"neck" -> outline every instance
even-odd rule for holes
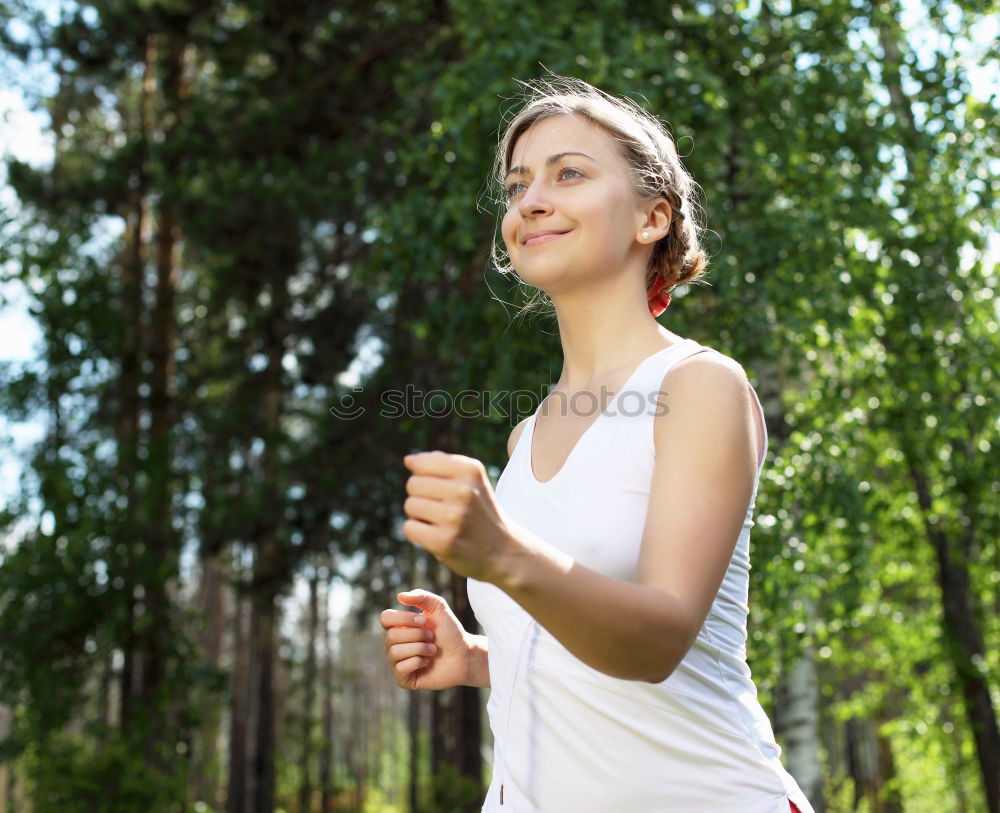
[[[563,357],[562,373],[556,387],[569,391],[589,389],[630,372],[637,364],[650,355],[683,339],[660,325],[650,313],[645,294],[641,287],[619,284],[575,290],[552,296],[557,314]]]

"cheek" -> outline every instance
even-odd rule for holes
[[[612,194],[600,200],[588,201],[586,205],[586,211],[581,211],[581,216],[591,224],[592,233],[599,235],[602,242],[610,246],[620,240],[629,238],[635,224],[633,201],[625,194]]]
[[[512,209],[508,211],[504,216],[501,223],[501,233],[507,249],[508,253],[512,252],[516,242],[517,219]]]
[[[641,212],[638,208],[635,198],[628,189],[616,197],[613,213],[614,228],[616,237],[620,238],[627,246],[631,246],[642,218]]]

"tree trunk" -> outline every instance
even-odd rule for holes
[[[14,788],[14,764],[12,760],[0,761],[0,812],[7,813],[14,810],[13,792]],[[13,714],[12,710],[7,706],[0,704],[0,742],[6,741],[12,728]]]
[[[422,697],[418,692],[408,692],[408,711],[409,753],[409,813],[416,813],[419,809],[420,750],[420,712]]]
[[[194,774],[192,781],[196,800],[204,801],[214,808],[219,806],[217,775],[218,757],[217,750],[220,722],[220,716],[217,698],[206,690],[202,696],[197,715],[198,723],[197,742],[193,759]],[[210,671],[220,668],[224,627],[223,584],[221,566],[217,556],[211,556],[202,560],[202,571],[198,602],[204,619],[200,642],[201,656],[204,664]]]
[[[147,616],[142,687],[143,702],[153,721],[147,737],[147,758],[153,758],[158,743],[162,737],[172,703],[162,695],[166,679],[166,663],[171,634],[171,599],[168,587],[177,574],[179,552],[172,526],[172,391],[175,375],[176,318],[175,313],[176,286],[179,269],[179,243],[174,200],[166,187],[160,194],[156,228],[156,272],[155,297],[150,328],[150,425],[148,467],[149,475],[148,522],[146,527],[147,555],[144,570],[144,601]],[[169,144],[178,119],[183,87],[183,45],[172,36],[163,47],[163,101],[166,112],[163,138]],[[164,167],[169,178],[176,173],[176,159],[167,158]]]
[[[273,680],[274,676],[275,638],[277,631],[277,587],[279,583],[280,557],[277,537],[279,518],[273,505],[261,511],[260,527],[254,559],[253,594],[251,604],[251,715],[254,721],[254,732],[251,740],[252,758],[249,793],[252,813],[270,813],[274,806],[275,774],[275,704]],[[277,296],[277,289],[284,286],[275,282],[274,297],[279,302],[266,325],[268,365],[264,397],[264,430],[266,443],[261,459],[261,483],[277,483],[277,447],[283,398],[281,366],[283,356],[282,297]]]
[[[822,742],[820,721],[819,686],[814,649],[807,645],[782,674],[779,689],[781,696],[780,713],[776,714],[775,728],[779,729],[784,741],[786,766],[818,813],[826,809],[823,788]],[[765,413],[770,450],[772,455],[788,440],[789,430],[781,394],[783,390],[781,368],[770,359],[755,363],[758,379],[754,387]],[[804,598],[808,625],[812,626],[816,614],[814,603]]]
[[[814,649],[808,645],[783,676],[781,684],[782,708],[780,717],[781,731],[785,745],[785,756],[786,766],[818,813],[826,809],[823,797],[823,772],[820,748],[819,718],[818,709],[819,688]]]
[[[315,688],[317,667],[316,658],[316,642],[318,626],[318,585],[319,577],[318,570],[314,569],[309,580],[309,592],[306,660],[304,674],[304,696],[302,714],[302,728],[301,732],[302,746],[300,769],[302,780],[299,799],[300,811],[306,812],[311,809],[312,788],[311,777],[312,749],[312,716],[315,703]]]
[[[884,736],[877,728],[875,734],[877,747],[878,765],[878,803],[874,810],[878,813],[903,813],[902,799],[896,781],[896,772],[894,756],[890,740]],[[877,723],[878,727],[886,721],[881,719]]]
[[[361,673],[355,673],[352,682],[352,701],[349,705],[351,716],[350,727],[345,737],[347,763],[355,782],[355,794],[358,801],[358,808],[363,811],[366,788],[368,780],[366,730],[363,708],[367,708],[370,701],[368,690]]]
[[[281,422],[285,399],[283,365],[288,328],[287,319],[288,297],[286,278],[297,265],[296,248],[298,235],[292,227],[282,233],[283,242],[272,249],[270,261],[249,272],[261,279],[270,279],[269,288],[271,306],[262,324],[264,353],[267,359],[267,367],[262,373],[262,407],[261,429],[264,445],[260,458],[260,496],[258,527],[255,544],[251,633],[252,716],[256,725],[251,747],[253,752],[252,789],[250,796],[254,813],[270,813],[274,806],[275,774],[275,700],[273,683],[277,613],[276,599],[286,580],[285,559],[279,537],[282,521],[282,500],[267,499],[279,483],[279,446],[282,435]],[[256,302],[247,302],[248,310],[252,312]]]
[[[385,712],[385,695],[383,678],[384,674],[371,659],[361,667],[366,674],[365,681],[371,692],[370,701],[367,705],[370,713],[368,724],[369,737],[367,750],[369,783],[370,787],[383,788],[385,785],[383,781],[384,751],[384,743],[383,739]],[[392,800],[388,797],[385,802],[391,805]]]
[[[273,667],[271,686],[272,717],[274,730],[272,736],[272,763],[276,758],[276,751],[278,744],[284,741],[285,702],[289,692],[287,662],[281,655],[284,640],[281,629],[281,606],[275,596],[275,607],[272,663]]]
[[[122,271],[121,310],[123,317],[123,341],[119,384],[117,432],[119,449],[120,488],[125,497],[121,547],[123,586],[122,595],[125,602],[124,627],[122,633],[123,663],[120,678],[120,700],[119,723],[123,732],[131,732],[133,725],[133,699],[137,692],[140,663],[136,651],[136,612],[137,562],[143,555],[143,550],[137,481],[141,401],[139,396],[143,337],[143,281],[146,259],[145,234],[147,226],[146,197],[148,185],[147,146],[152,125],[150,110],[151,98],[156,89],[153,68],[155,50],[148,36],[144,46],[144,61],[136,128],[138,145],[136,163],[132,170],[133,190],[126,218],[126,248]]]
[[[871,801],[874,797],[874,762],[866,727],[863,721],[856,718],[850,718],[845,725],[848,774],[851,778],[853,786],[853,805],[856,810],[864,800]]]
[[[936,575],[942,599],[946,650],[950,656],[965,705],[966,715],[973,734],[987,809],[991,813],[1000,813],[1000,732],[987,678],[978,665],[985,662],[983,639],[976,620],[975,603],[963,542],[945,532],[938,517],[933,514],[929,485],[913,454],[907,450],[907,462],[923,517],[926,535],[934,550],[937,562]],[[971,547],[966,540],[964,547]]]
[[[100,668],[100,679],[98,700],[97,719],[100,732],[100,741],[104,742],[113,725],[112,714],[112,700],[114,680],[114,672],[113,665],[114,649],[108,649],[103,656]]]
[[[952,758],[947,775],[949,783],[955,789],[956,803],[956,813],[969,813],[973,808],[969,801],[968,790],[963,780],[966,760],[963,753],[964,737],[964,728],[956,717],[956,712],[961,717],[961,711],[955,709],[954,695],[950,695],[943,703],[941,714],[941,718],[950,724],[951,730],[949,739],[952,747]]]
[[[323,734],[320,755],[320,768],[319,779],[322,797],[321,804],[321,813],[331,813],[333,797],[336,791],[334,784],[335,755],[334,748],[334,697],[333,693],[334,673],[334,657],[330,634],[331,616],[332,570],[327,572],[326,585],[324,592],[322,632],[323,656],[322,679],[322,724]]]
[[[455,705],[457,689],[430,692],[430,749],[431,783],[433,788],[448,765],[454,764],[453,742],[454,738],[455,720],[451,712]],[[436,565],[431,568],[432,582],[432,591],[442,596],[454,610],[454,599],[451,588],[451,573],[442,565]]]
[[[244,593],[243,565],[240,561],[241,551],[238,547],[233,554],[236,586],[234,591],[233,644],[233,652],[230,688],[229,764],[226,813],[247,813],[247,798],[246,793],[248,748],[247,715],[249,706],[248,655],[249,644],[246,630],[246,607],[248,600]]]
[[[455,690],[454,731],[456,735],[453,754],[459,774],[475,782],[479,789],[478,796],[484,795],[481,747],[482,736],[481,703],[479,689],[474,687],[460,687]],[[468,599],[466,578],[450,572],[452,607],[464,628],[471,631],[476,629],[477,620]],[[471,803],[466,809],[472,813],[481,806],[481,797],[477,803]]]
[[[250,664],[251,683],[249,716],[252,720],[253,734],[248,738],[250,770],[247,785],[248,810],[252,813],[271,813],[274,807],[275,771],[274,755],[275,741],[275,716],[273,684],[274,676],[275,639],[277,627],[277,610],[275,597],[267,593],[255,596],[251,599]]]

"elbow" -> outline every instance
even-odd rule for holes
[[[663,683],[675,672],[697,637],[697,631],[692,633],[687,630],[681,631],[675,630],[670,637],[671,643],[658,651],[656,661],[650,664],[647,673],[639,679],[650,684],[656,684]]]
[[[671,676],[679,664],[683,656],[665,649],[653,652],[651,648],[641,659],[631,658],[624,652],[617,653],[612,659],[601,664],[589,663],[591,667],[611,677],[621,680],[651,684],[655,685],[663,682]]]
[[[642,681],[653,685],[662,683],[670,677],[679,665],[679,661],[672,660],[669,664],[654,671],[642,679]]]
[[[650,656],[643,665],[636,664],[637,668],[628,677],[633,680],[654,685],[662,683],[672,675],[682,660],[684,653],[672,647],[664,647],[655,652],[651,651]]]

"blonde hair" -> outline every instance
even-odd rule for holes
[[[664,280],[664,293],[678,285],[694,281],[706,271],[708,258],[701,245],[702,224],[699,197],[700,188],[680,160],[672,137],[662,122],[630,100],[612,96],[579,79],[554,75],[521,83],[526,91],[523,103],[510,117],[500,136],[491,179],[497,190],[497,210],[503,212],[507,205],[504,182],[518,138],[537,122],[553,116],[576,114],[599,126],[619,143],[623,155],[632,170],[634,187],[641,198],[648,200],[665,199],[672,209],[671,226],[666,236],[655,244],[646,273],[646,291],[659,276]],[[500,273],[516,275],[502,241],[493,240],[492,260]]]

